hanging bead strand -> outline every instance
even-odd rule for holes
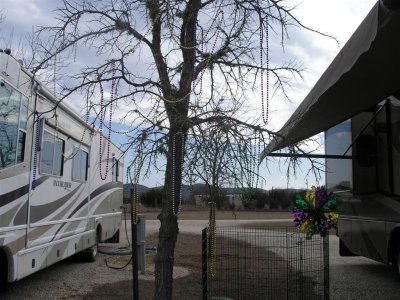
[[[215,277],[216,273],[216,221],[216,211],[215,213],[216,207],[216,203],[214,202],[209,202],[210,208],[209,229],[209,235],[210,255],[211,259],[210,268],[210,272],[211,278]]]
[[[218,16],[220,15],[221,17],[218,24],[216,28],[216,33],[214,41],[212,45],[210,54],[206,59],[206,65],[202,70],[200,73],[199,77],[196,82],[194,79],[192,81],[193,85],[192,89],[195,95],[198,96],[202,94],[203,84],[202,79],[203,81],[203,76],[206,69],[209,65],[212,57],[212,53],[214,53],[217,41],[219,38],[220,33],[222,24],[224,20],[224,14],[223,10],[218,10],[214,16],[209,28],[204,36],[202,34],[202,40],[203,42],[201,46],[202,51],[201,51],[204,55],[204,50],[203,46],[204,42],[208,35],[213,25],[216,21]],[[199,83],[200,83],[200,91],[196,93],[196,88]]]
[[[39,113],[35,110],[34,115],[35,133],[34,149],[33,168],[32,173],[33,171],[32,178],[32,190],[35,190],[36,186],[37,167],[38,155],[40,144],[40,118]]]
[[[260,46],[260,53],[261,75],[261,81],[260,85],[261,91],[261,100],[262,114],[263,122],[267,125],[269,114],[269,102],[270,98],[269,89],[269,18],[267,14],[265,17],[265,38],[266,42],[265,46],[266,64],[266,85],[265,96],[264,93],[264,63],[263,59],[264,53],[264,36],[263,21],[261,13],[261,6],[260,9],[259,16]]]
[[[261,153],[262,133],[260,131],[258,134],[258,140],[256,156],[257,166],[257,172],[256,176],[257,176],[256,184],[256,188],[257,190],[258,186],[260,179],[260,167],[261,161],[260,157]],[[257,133],[256,135],[256,140],[257,138]]]
[[[110,108],[109,113],[109,119],[108,130],[107,143],[106,166],[105,172],[103,175],[102,164],[103,153],[102,149],[103,139],[103,128],[106,110],[104,106],[104,90],[102,85],[101,76],[102,75],[98,74],[98,78],[100,89],[101,96],[100,103],[100,123],[99,130],[100,134],[99,145],[99,167],[100,177],[103,181],[107,178],[109,170],[110,152],[110,144],[112,121],[113,106],[113,102],[115,95],[115,88],[116,84],[115,75],[115,62],[113,61],[111,62],[112,72],[112,76],[110,97],[109,108]]]
[[[139,196],[139,192],[138,188],[140,175],[141,163],[141,152],[138,152],[138,153],[135,160],[134,167],[134,193],[133,197],[134,203],[134,220],[133,220],[135,225],[137,224],[138,220],[137,216],[138,214],[138,206],[140,198]]]

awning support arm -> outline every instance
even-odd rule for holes
[[[343,154],[344,157],[350,149],[355,143],[362,134],[371,123],[381,111],[387,105],[388,101],[386,100],[384,104],[375,112],[373,116],[364,126],[357,135],[349,146]]]
[[[356,156],[334,155],[324,154],[310,154],[290,153],[271,153],[266,156],[275,157],[285,157],[292,158],[290,157],[297,158],[307,158],[326,159],[324,158],[333,159],[354,159],[358,157]]]

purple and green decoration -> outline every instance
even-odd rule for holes
[[[330,229],[337,228],[337,223],[339,215],[338,213],[336,200],[333,196],[333,193],[327,193],[326,190],[320,187],[312,187],[312,189],[305,192],[304,199],[298,193],[296,196],[295,204],[292,210],[294,218],[295,226],[302,232],[310,237],[315,234],[318,234],[323,237],[327,235]]]

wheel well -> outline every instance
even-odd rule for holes
[[[100,223],[96,228],[97,238],[97,242],[101,242],[102,240],[102,227]]]
[[[8,263],[7,256],[5,252],[1,247],[0,249],[0,291],[4,290],[8,280]]]
[[[395,263],[396,257],[396,249],[400,243],[400,227],[396,227],[392,232],[389,240],[388,249],[388,262]]]

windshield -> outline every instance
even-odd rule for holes
[[[21,95],[18,91],[8,84],[4,82],[1,82],[0,87],[0,169],[4,169],[17,163],[23,161],[26,129],[26,123],[28,110],[27,107],[28,101],[26,97]],[[21,99],[23,104],[21,109]]]

